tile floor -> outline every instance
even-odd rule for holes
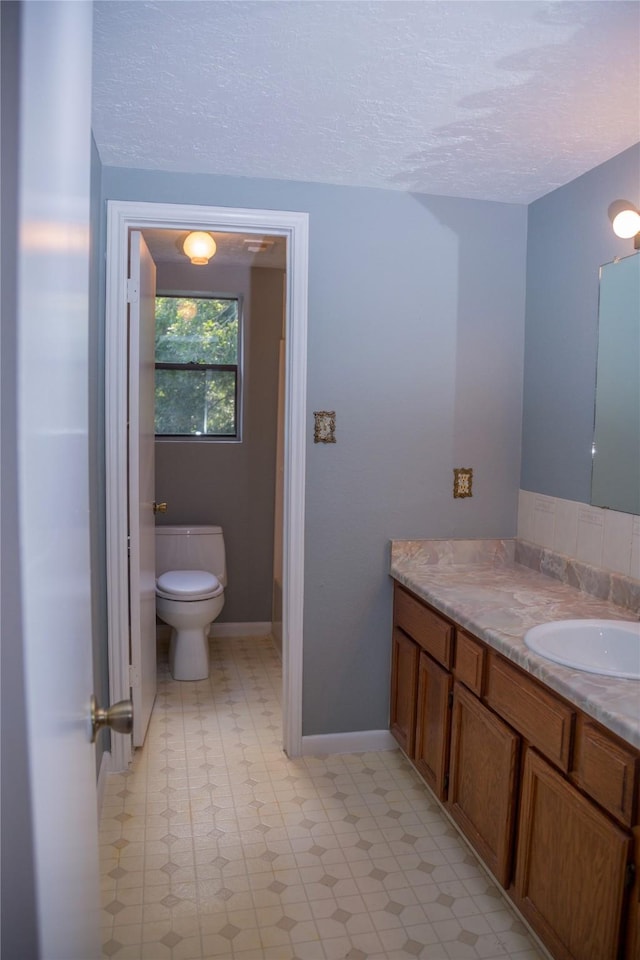
[[[526,930],[443,815],[399,751],[288,759],[281,750],[280,663],[270,638],[213,640],[211,676],[206,682],[173,682],[165,662],[160,664],[158,694],[145,747],[137,753],[130,771],[109,777],[101,824],[104,957],[120,960],[385,960],[464,960],[468,958],[542,960]]]

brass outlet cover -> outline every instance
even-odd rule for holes
[[[336,416],[335,411],[318,411],[314,413],[315,422],[314,435],[314,443],[336,443],[335,430],[335,418]]]
[[[466,498],[472,496],[473,468],[454,468],[454,475],[453,494],[454,498]]]

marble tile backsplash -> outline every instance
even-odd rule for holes
[[[640,596],[640,517],[521,490],[519,496],[518,525],[519,554],[518,561],[573,584],[588,592],[636,610]]]

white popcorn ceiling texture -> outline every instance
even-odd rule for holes
[[[214,2],[185,0],[99,0],[95,4],[94,59],[94,133],[103,164],[147,169],[319,182],[526,203],[571,180],[640,140],[640,3],[635,0],[415,0],[287,0]]]

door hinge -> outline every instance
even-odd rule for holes
[[[625,887],[630,888],[634,885],[636,873],[635,863],[631,862],[627,864],[625,879]]]
[[[129,665],[129,686],[134,687],[138,685],[139,681],[139,676],[137,671],[134,665]]]
[[[133,278],[127,278],[127,303],[137,303],[139,295],[138,286],[136,282]]]
[[[450,691],[448,695],[448,707],[452,709],[453,703],[453,691]]]

